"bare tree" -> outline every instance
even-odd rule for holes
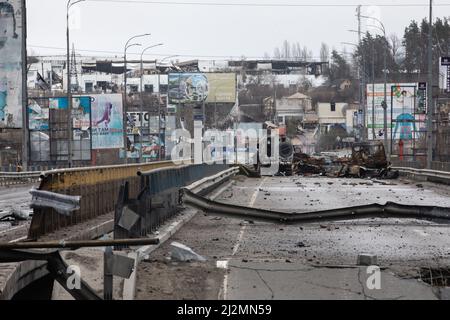
[[[392,56],[398,64],[399,63],[400,63],[403,58],[403,49],[402,40],[395,34],[391,34],[388,38],[391,48]]]
[[[277,46],[274,50],[274,58],[277,59],[281,59],[281,53],[279,48]]]
[[[291,54],[290,45],[289,41],[285,40],[283,42],[282,52],[283,58],[288,59],[290,58]]]
[[[320,52],[320,61],[323,62],[327,62],[329,61],[329,57],[330,53],[329,50],[329,46],[325,43],[322,42]]]

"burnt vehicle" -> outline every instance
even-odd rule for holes
[[[279,151],[279,174],[287,176],[292,176],[293,166],[294,152],[294,148],[289,138],[285,136],[281,136],[280,138]]]
[[[384,146],[381,141],[370,141],[366,142],[354,143],[352,147],[352,153],[350,161],[342,167],[338,174],[339,177],[368,177],[373,178],[396,179],[399,175],[398,171],[392,169],[390,164],[387,159]]]
[[[365,167],[371,169],[380,169],[388,167],[388,163],[383,143],[380,141],[370,141],[368,142],[354,143],[352,147],[351,164]]]

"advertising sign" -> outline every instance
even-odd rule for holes
[[[33,130],[42,131],[49,130],[49,109],[39,105],[38,101],[34,100],[33,99],[31,103],[28,107],[29,130]]]
[[[234,103],[236,98],[236,75],[233,73],[173,73],[169,75],[169,105],[177,104],[192,103]]]
[[[123,125],[123,111],[122,94],[103,94],[101,95],[92,95],[91,97],[92,105],[91,103],[92,115],[92,149],[115,149],[124,148]]]
[[[416,94],[418,87],[417,83],[392,84],[387,84],[387,124],[388,128],[387,137],[391,140],[391,131],[394,130],[394,135],[393,139],[399,139],[401,134],[404,130],[398,127],[398,123],[408,124],[412,127],[416,124],[412,121],[419,121],[416,117],[419,113],[417,103]],[[372,84],[367,84],[367,111],[366,116],[367,118],[368,140],[384,140],[384,110],[381,103],[384,99],[384,84],[375,84],[373,91]],[[418,131],[421,129],[416,127],[411,130]],[[375,138],[373,135],[373,128],[375,132]],[[373,102],[375,107],[373,110]],[[420,113],[424,113],[423,109]],[[404,135],[405,140],[407,135]]]
[[[0,127],[15,128],[22,128],[22,106],[23,92],[22,88],[23,72],[22,67],[23,63],[22,58],[22,54],[24,49],[22,45],[23,39],[23,23],[25,18],[23,15],[23,10],[24,0],[7,0],[9,1],[0,0]]]
[[[439,87],[446,92],[450,92],[450,57],[442,57],[440,58],[439,71]]]
[[[73,99],[72,106],[71,115],[73,123],[72,124],[72,128],[74,131],[74,135],[73,140],[79,140],[90,139],[91,114],[91,101],[90,97],[74,97]]]

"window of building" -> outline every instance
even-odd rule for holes
[[[91,82],[86,82],[85,85],[85,92],[88,93],[92,93],[93,91],[93,83]]]
[[[130,85],[130,92],[133,93],[137,93],[139,90],[139,86],[137,85]]]
[[[153,85],[146,85],[148,84],[144,85],[144,92],[149,93],[153,93],[154,91]]]
[[[106,92],[107,86],[107,82],[105,81],[98,81],[97,83],[97,87],[103,91],[104,92]]]
[[[160,93],[164,94],[168,92],[168,85],[161,85],[159,86],[160,92]]]
[[[331,112],[335,112],[336,110],[336,103],[332,102],[331,105]]]

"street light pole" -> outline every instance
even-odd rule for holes
[[[388,143],[387,134],[388,136],[387,127],[387,53],[388,47],[386,35],[386,32],[384,24],[378,19],[374,17],[366,16],[362,16],[361,14],[361,18],[372,19],[379,23],[381,27],[373,26],[376,27],[383,32],[384,40],[385,40],[384,61],[384,100],[382,104],[383,110],[383,121],[384,141],[384,145],[386,152],[389,158],[390,156],[390,146],[389,148]],[[392,132],[391,133],[391,139],[393,138],[392,136]]]
[[[70,62],[70,43],[69,12],[70,8],[74,5],[81,2],[85,1],[87,0],[78,0],[72,3],[72,0],[68,0],[66,10],[66,48],[67,52],[66,52],[67,86],[68,113],[67,117],[68,135],[68,142],[67,146],[68,152],[68,164],[69,168],[73,166],[72,155],[72,141],[73,137],[72,126],[72,119],[71,115],[72,109],[72,90],[71,85]]]
[[[153,45],[145,48],[142,52],[140,62],[141,60],[140,71],[140,105],[141,122],[140,143],[141,147],[140,152],[140,159],[139,159],[142,164],[143,161],[143,132],[142,128],[143,128],[144,117],[143,96],[143,74],[144,70],[143,65],[143,56],[146,51],[152,48],[163,45],[163,43],[158,43],[160,44]]]
[[[147,33],[145,34],[137,35],[130,38],[126,43],[124,49],[124,84],[123,107],[123,133],[125,157],[125,164],[129,163],[128,162],[127,151],[127,55],[127,51],[130,47],[137,46],[141,46],[141,44],[137,43],[130,44],[131,41],[135,39],[141,37],[148,36],[151,34]]]
[[[429,17],[428,40],[428,72],[427,95],[427,164],[427,168],[431,170],[433,158],[433,114],[434,110],[433,101],[433,86],[432,63],[432,27],[433,29],[432,20],[432,10],[433,2],[434,1],[430,0],[429,9]]]

